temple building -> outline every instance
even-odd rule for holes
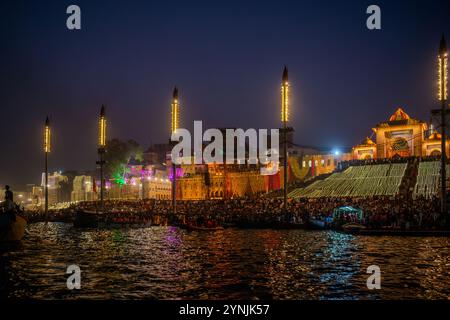
[[[441,139],[442,135],[437,132],[433,132],[429,137],[424,140],[422,148],[422,155],[425,156],[439,156],[441,153]],[[449,141],[447,138],[446,143],[446,150],[447,158],[450,154]]]
[[[204,166],[203,172],[198,172],[194,174],[185,175],[177,181],[177,199],[186,200],[222,199],[249,196],[269,191],[268,176],[261,175],[259,169],[247,167],[247,165],[219,165],[209,164]]]
[[[354,147],[353,147],[352,151],[353,159],[372,159],[377,158],[377,147],[375,142],[368,137],[366,137],[362,143]]]
[[[375,135],[375,142],[367,137],[363,142],[352,149],[352,153],[353,159],[377,159],[397,157],[407,157],[414,156],[418,157],[425,156],[438,156],[441,152],[441,135],[428,129],[428,125],[426,122],[412,118],[400,107],[390,117],[388,121],[382,122],[372,129]],[[447,140],[446,147],[446,154],[449,155],[449,143]]]
[[[376,135],[377,154],[377,158],[390,158],[394,156],[408,157],[411,156],[422,156],[422,144],[424,140],[427,129],[427,125],[425,122],[411,118],[402,108],[398,108],[390,118],[385,122],[379,123],[373,130]]]

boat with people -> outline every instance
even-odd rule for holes
[[[0,242],[9,242],[20,241],[24,237],[27,224],[27,220],[21,215],[22,211],[17,209],[9,212],[4,212],[0,213]]]
[[[364,213],[360,208],[356,208],[351,206],[342,206],[334,209],[332,218],[333,228],[337,230],[349,231],[354,230],[360,230],[367,228],[363,224]]]
[[[5,192],[4,201],[0,203],[0,242],[7,242],[20,241],[24,237],[27,221],[23,215],[23,211],[18,204],[15,203],[13,199],[13,193],[10,188],[7,184],[5,187]]]

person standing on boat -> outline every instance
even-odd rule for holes
[[[6,212],[12,211],[14,209],[13,192],[10,190],[10,186],[8,185],[5,186],[4,206]]]

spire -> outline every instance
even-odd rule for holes
[[[442,55],[446,53],[447,53],[447,47],[445,39],[444,34],[442,34],[442,38],[441,38],[439,50],[439,54]]]
[[[175,85],[173,92],[173,99],[178,99],[178,90],[176,86]]]
[[[286,66],[284,66],[283,74],[282,76],[282,80],[283,82],[287,82],[288,80],[288,70]]]
[[[49,126],[50,124],[49,118],[47,115],[45,122],[45,126]]]
[[[105,107],[102,103],[100,114],[101,117],[104,117],[105,115]]]

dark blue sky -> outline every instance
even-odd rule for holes
[[[289,67],[291,84],[292,118],[296,143],[330,148],[352,146],[371,133],[371,127],[387,118],[400,105],[412,116],[428,121],[430,108],[436,106],[436,56],[440,38],[443,31],[450,39],[450,1],[268,1],[73,1],[3,1],[0,5],[1,24],[0,95],[0,130],[2,141],[0,163],[0,182],[16,185],[39,182],[44,160],[41,150],[42,126],[47,114],[52,118],[54,140],[50,163],[50,169],[91,169],[95,168],[97,117],[101,103],[106,104],[110,136],[135,139],[145,147],[153,142],[165,142],[168,138],[170,101],[173,85],[179,86],[182,107],[182,125],[191,128],[193,120],[203,120],[206,127],[274,128],[279,126],[280,79],[284,63]],[[366,27],[366,7],[377,3],[382,9],[382,31],[369,31]],[[71,4],[80,5],[82,13],[82,31],[69,31],[66,27],[66,7]]]

